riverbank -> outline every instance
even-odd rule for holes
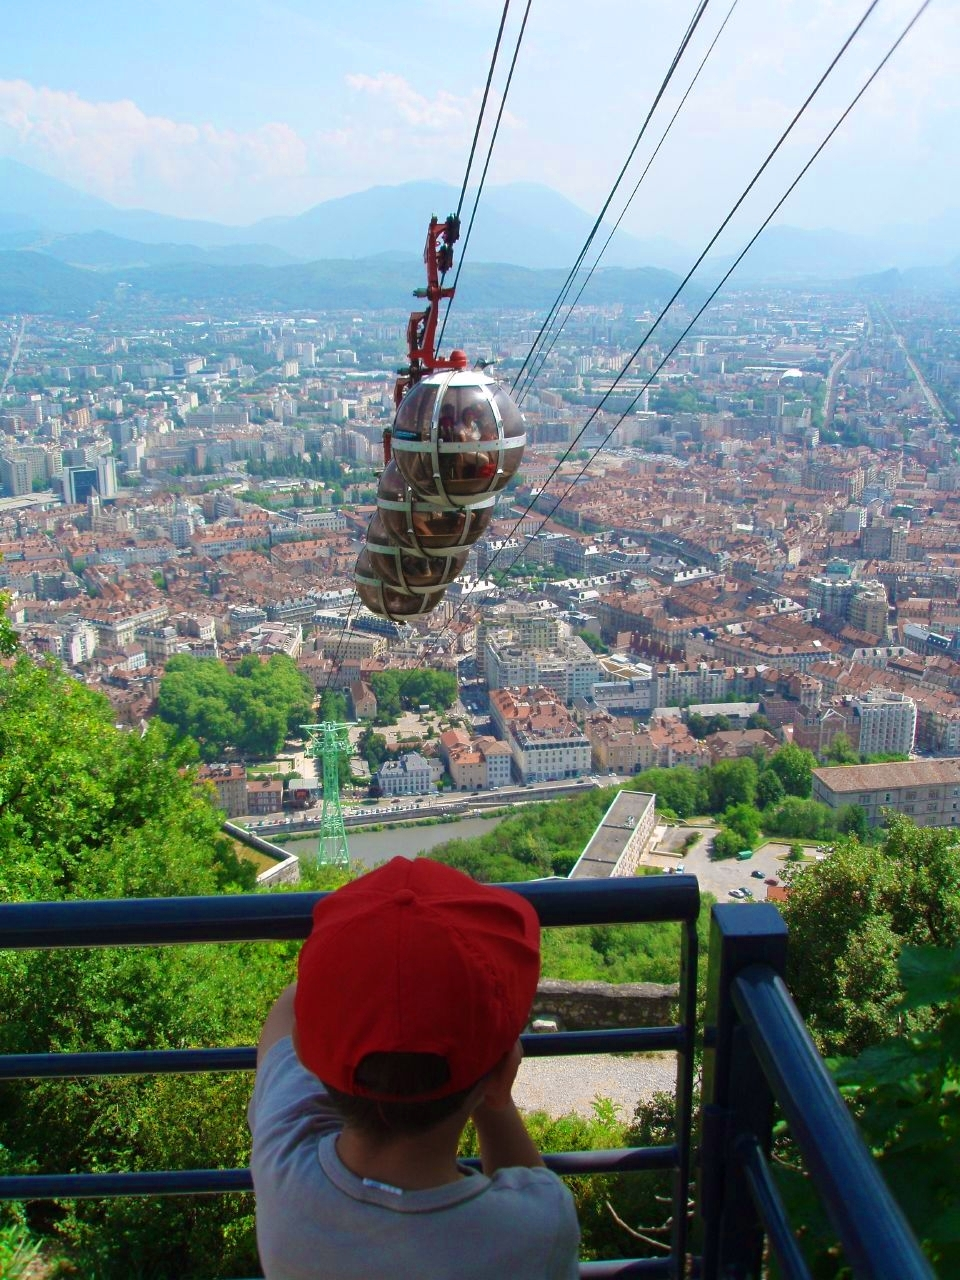
[[[372,867],[395,856],[413,858],[451,839],[465,839],[487,834],[497,826],[506,815],[501,813],[495,816],[481,818],[473,817],[433,824],[383,826],[374,831],[348,831],[348,846],[351,862],[357,861],[368,867]],[[302,837],[288,836],[277,842],[281,847],[304,859],[314,856],[317,846],[317,834],[311,833]]]

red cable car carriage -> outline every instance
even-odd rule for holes
[[[364,605],[372,612],[398,622],[404,622],[413,617],[428,614],[440,603],[444,594],[444,587],[427,594],[409,593],[387,584],[372,566],[369,553],[366,547],[360,553],[354,575],[358,594]]]
[[[397,411],[393,426],[384,436],[385,467],[378,490],[378,510],[371,521],[355,573],[358,595],[369,610],[397,621],[429,613],[441,601],[445,588],[464,568],[469,548],[490,524],[497,495],[519,468],[525,443],[525,429],[520,411],[508,394],[484,372],[469,369],[466,354],[455,349],[447,360],[436,356],[437,305],[441,299],[453,297],[453,289],[442,288],[441,275],[450,269],[460,221],[452,216],[442,223],[431,219],[424,254],[429,285],[417,294],[428,299],[427,309],[412,314],[407,329],[409,365],[400,372],[394,395]]]

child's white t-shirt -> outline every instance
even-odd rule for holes
[[[465,1167],[461,1181],[425,1190],[405,1191],[358,1177],[340,1162],[334,1144],[343,1125],[319,1081],[298,1062],[289,1037],[271,1046],[259,1067],[248,1114],[253,1143],[251,1166],[256,1196],[257,1240],[266,1280],[414,1280],[488,1280],[492,1277],[522,1277],[526,1280],[573,1280],[578,1274],[579,1231],[573,1197],[560,1179],[546,1168],[503,1168],[490,1177]]]

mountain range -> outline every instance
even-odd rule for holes
[[[377,187],[321,203],[296,216],[267,218],[241,226],[177,218],[137,209],[121,209],[15,161],[0,158],[0,308],[7,310],[59,310],[65,314],[116,299],[119,285],[162,302],[204,305],[231,300],[255,306],[400,306],[419,279],[417,262],[430,212],[443,216],[455,207],[460,192],[448,184],[421,182]],[[469,243],[471,304],[548,306],[593,225],[592,217],[552,189],[527,182],[485,188]],[[960,268],[940,265],[960,255],[960,218],[947,215],[923,226],[891,228],[877,237],[777,226],[767,229],[735,272],[734,284],[825,282],[865,277],[899,287],[955,286]],[[591,301],[630,301],[645,305],[664,300],[698,253],[667,238],[638,238],[617,229],[589,291]],[[717,280],[733,257],[708,257],[696,279],[702,285]],[[601,226],[595,244],[602,245],[612,228]]]

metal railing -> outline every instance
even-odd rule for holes
[[[771,1170],[770,1155],[775,1104],[783,1116],[856,1280],[931,1280],[934,1274],[881,1175],[783,983],[788,929],[772,904],[750,906],[726,905],[713,907],[704,1038],[699,1223],[703,1246],[700,1274],[713,1280],[750,1280],[763,1274],[766,1249],[775,1256],[782,1280],[812,1280]]]
[[[665,1146],[545,1155],[546,1164],[561,1174],[673,1171],[670,1257],[581,1263],[583,1277],[641,1276],[680,1280],[687,1270],[692,1137],[693,1061],[696,1016],[698,887],[696,877],[682,875],[633,879],[535,882],[509,886],[532,902],[544,927],[673,921],[681,925],[678,1021],[669,1026],[539,1034],[523,1037],[524,1052],[531,1057],[590,1053],[670,1051],[677,1053],[677,1084],[673,1141]],[[277,893],[226,897],[0,904],[0,948],[42,949],[297,939],[307,937],[317,894]],[[255,1067],[254,1047],[176,1050],[0,1055],[0,1080],[122,1075],[175,1072],[252,1071]],[[142,1195],[209,1194],[252,1190],[247,1168],[123,1173],[10,1175],[0,1178],[0,1199],[20,1201]]]
[[[783,1280],[811,1280],[791,1223],[769,1167],[774,1108],[779,1105],[857,1280],[931,1280],[931,1270],[854,1124],[784,985],[787,928],[773,905],[721,905],[713,908],[704,1033],[703,1096],[697,1142],[692,1135],[693,1057],[696,1009],[698,886],[694,876],[542,883],[511,886],[533,903],[544,926],[674,921],[681,925],[679,1020],[670,1026],[542,1034],[523,1038],[528,1056],[666,1050],[677,1053],[677,1085],[673,1142],[657,1147],[547,1155],[547,1164],[561,1174],[673,1171],[671,1256],[581,1263],[583,1276],[701,1277],[705,1280],[754,1280],[764,1274],[769,1254],[775,1256]],[[18,949],[282,940],[306,937],[317,894],[286,893],[232,897],[53,903],[0,904],[0,947]],[[206,1194],[252,1190],[247,1168],[125,1173],[12,1175],[0,1178],[0,1199],[21,1200],[146,1195]],[[0,1080],[97,1075],[254,1070],[255,1049],[248,1047],[157,1051],[0,1055]],[[687,1200],[696,1144],[698,1184],[692,1225]],[[699,1250],[688,1250],[689,1226]]]

